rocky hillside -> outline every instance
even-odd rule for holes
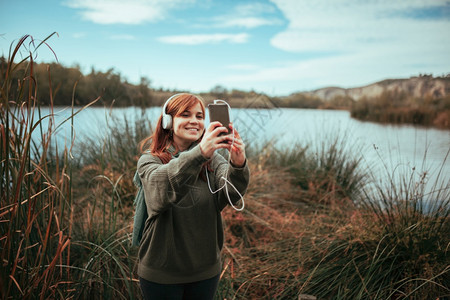
[[[366,86],[354,88],[349,88],[329,87],[318,89],[304,94],[316,97],[324,101],[328,101],[336,98],[337,97],[349,97],[356,101],[364,97],[369,98],[379,97],[384,92],[406,93],[409,97],[422,99],[430,97],[434,99],[443,98],[450,94],[450,74],[444,77],[433,77],[430,75],[423,75],[406,79],[389,79],[374,83]]]

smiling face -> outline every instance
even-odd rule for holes
[[[177,115],[173,119],[173,140],[178,147],[180,151],[186,150],[192,143],[200,139],[203,133],[204,129],[204,114],[201,105],[197,102],[196,104],[188,108],[184,111]]]

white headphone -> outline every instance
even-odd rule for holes
[[[177,93],[169,98],[165,103],[162,110],[162,125],[163,129],[171,129],[172,125],[172,116],[166,112],[166,108],[171,99],[172,99],[177,96],[184,94],[185,93]]]

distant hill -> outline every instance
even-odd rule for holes
[[[408,97],[421,99],[426,98],[430,98],[434,99],[443,98],[450,94],[450,74],[444,77],[433,77],[430,75],[423,75],[406,79],[389,79],[374,83],[367,86],[352,88],[328,87],[302,93],[311,96],[316,97],[323,101],[329,101],[338,97],[349,97],[356,101],[364,97],[369,98],[376,98],[387,92],[392,93],[406,93]]]
[[[340,109],[349,110],[352,117],[366,121],[396,124],[410,124],[450,129],[450,74],[444,77],[433,77],[429,75],[423,75],[406,79],[388,79],[365,86],[353,88],[327,87],[311,91],[295,93],[285,97],[273,98],[273,102],[280,107],[314,108],[323,109]]]

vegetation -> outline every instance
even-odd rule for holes
[[[440,299],[450,296],[450,222],[450,187],[447,178],[429,187],[426,170],[413,170],[400,176],[400,182],[390,176],[387,186],[373,185],[353,145],[347,145],[344,135],[318,145],[298,146],[282,151],[269,144],[249,150],[249,163],[252,174],[251,184],[245,198],[247,209],[241,213],[228,209],[223,212],[226,234],[221,278],[217,299],[297,299],[299,294],[309,294],[321,299]],[[138,157],[137,142],[152,131],[149,122],[137,116],[135,121],[124,122],[112,118],[107,130],[107,139],[95,136],[79,145],[73,132],[71,143],[62,146],[57,143],[55,133],[62,123],[55,123],[52,103],[60,96],[49,78],[50,114],[41,109],[42,78],[36,79],[32,54],[14,65],[19,49],[31,38],[26,36],[20,40],[0,71],[2,78],[0,94],[0,202],[0,299],[99,298],[140,299],[136,269],[136,249],[131,246],[134,188],[132,180]],[[75,109],[75,96],[78,86],[74,84],[71,99],[72,115],[65,122],[73,123],[73,117],[85,107]],[[89,106],[102,100],[90,98]]]
[[[163,101],[158,98],[154,99],[149,79],[142,77],[139,85],[133,85],[124,80],[120,74],[111,69],[105,72],[96,71],[93,67],[88,75],[83,75],[79,67],[80,66],[66,67],[58,63],[50,63],[50,64],[30,62],[33,66],[26,66],[23,64],[13,64],[12,66],[17,72],[9,74],[10,88],[10,96],[16,98],[20,96],[16,94],[22,90],[24,93],[28,93],[28,87],[19,87],[22,74],[28,71],[24,68],[33,68],[33,77],[39,84],[38,90],[40,98],[40,104],[44,106],[54,105],[61,106],[70,106],[73,104],[77,106],[83,106],[89,104],[92,100],[92,95],[100,95],[99,100],[95,105],[133,106],[144,107],[154,105],[153,101]],[[5,70],[8,66],[8,61],[5,57],[0,57],[0,68]],[[0,81],[3,81],[7,78],[2,77],[6,74],[0,74]],[[75,84],[77,88],[73,90]]]
[[[450,129],[450,95],[440,98],[436,98],[429,96],[424,99],[415,99],[410,97],[404,92],[394,92],[385,91],[380,96],[369,99],[365,97],[353,103],[351,110],[351,116],[355,118],[367,121],[372,121],[385,123],[402,124],[412,124],[426,126],[432,126],[442,128]]]
[[[321,107],[324,103],[322,100],[315,96],[306,94],[304,93],[298,93],[282,98],[277,98],[273,101],[277,104],[278,107],[284,107],[303,108],[316,109]]]
[[[228,242],[225,279],[222,283],[222,298],[252,299],[256,298],[295,299],[300,294],[310,294],[322,299],[444,299],[450,295],[450,262],[449,258],[450,232],[450,186],[446,177],[429,186],[426,171],[411,170],[403,173],[396,179],[389,175],[387,186],[369,184],[365,176],[357,171],[360,164],[358,159],[349,160],[355,153],[347,152],[340,138],[319,150],[319,161],[305,148],[281,152],[267,148],[263,155],[258,157],[252,179],[252,188],[247,196],[247,210],[242,216],[231,211],[226,212]],[[275,158],[275,163],[268,165],[265,160]],[[322,170],[327,169],[328,176],[324,179]],[[306,181],[307,188],[299,184]],[[355,184],[345,186],[349,180]],[[351,173],[337,170],[353,170]],[[349,176],[335,176],[345,173]]]
[[[72,154],[73,143],[62,147],[55,142],[55,132],[60,125],[55,123],[52,105],[49,115],[42,115],[38,91],[40,86],[34,75],[33,58],[31,54],[17,64],[8,63],[6,67],[1,69],[2,76],[0,116],[0,142],[2,150],[0,154],[1,201],[0,210],[0,256],[2,263],[0,269],[0,295],[1,299],[60,298],[109,298],[116,297],[132,299],[138,295],[138,289],[133,280],[134,259],[128,238],[129,226],[121,227],[120,219],[124,214],[117,182],[112,182],[109,177],[98,174],[90,178],[88,186],[75,186],[75,179],[83,175]],[[24,43],[29,42],[30,37],[25,36],[18,43],[9,57],[9,62],[14,61]],[[63,122],[73,122],[73,118],[79,111],[73,110],[71,117]],[[17,84],[13,84],[14,74],[20,78]],[[49,95],[54,94],[50,84]],[[77,196],[82,189],[83,197]],[[108,190],[108,194],[100,192]]]

